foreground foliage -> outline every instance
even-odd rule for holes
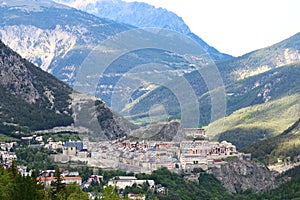
[[[37,184],[35,180],[35,178],[28,176],[23,176],[19,174],[18,173],[17,169],[14,164],[9,168],[7,169],[0,167],[0,199],[3,200],[13,200],[17,199],[30,200],[38,200],[43,199],[43,194],[44,194],[42,186]]]
[[[172,199],[181,200],[214,199],[225,199],[248,200],[256,199],[260,200],[271,199],[296,199],[300,198],[300,167],[296,167],[282,175],[292,177],[289,181],[275,189],[264,193],[255,193],[249,190],[236,194],[230,194],[225,190],[217,179],[201,170],[194,173],[201,174],[197,182],[192,182],[185,180],[184,176],[171,172],[164,168],[154,171],[151,175],[141,174],[136,175],[138,179],[151,179],[155,181],[155,183],[167,188],[168,189],[166,194],[159,194],[154,190],[149,188],[149,184],[139,185],[133,185],[133,187],[127,187],[124,191],[118,190],[113,186],[102,187],[99,198],[106,200],[128,199],[127,195],[129,192],[137,194],[146,194],[146,199],[153,200],[174,200]],[[73,184],[65,185],[59,177],[61,176],[60,172],[57,168],[55,174],[56,180],[45,190],[42,184],[37,182],[35,173],[31,176],[23,176],[19,174],[14,163],[9,169],[0,168],[0,200],[13,200],[17,199],[28,200],[88,200],[88,193],[81,190],[79,185]],[[121,171],[109,172],[105,172],[106,182],[109,177],[123,175],[129,175]],[[120,197],[118,192],[123,194],[124,198]]]
[[[192,182],[186,180],[180,175],[176,173],[171,172],[165,168],[163,168],[155,171],[150,175],[141,174],[137,176],[140,179],[151,179],[155,181],[155,184],[160,184],[168,189],[168,195],[162,195],[158,194],[157,197],[164,200],[171,200],[175,199],[182,200],[206,199],[231,199],[231,197],[221,185],[220,182],[211,175],[205,173],[201,174],[198,183]]]

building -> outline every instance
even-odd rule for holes
[[[42,171],[39,175],[41,177],[54,177],[55,175],[55,170],[44,170],[46,171]]]
[[[13,160],[17,160],[17,156],[16,156],[15,152],[1,151],[0,153],[0,157],[3,162],[5,163],[9,163],[11,164]]]
[[[207,138],[205,130],[201,128],[184,128],[183,131],[184,135],[188,138],[198,139],[202,140]]]
[[[63,149],[63,155],[71,156],[75,156],[77,152],[76,149],[76,147],[74,146],[64,146]]]
[[[82,183],[82,178],[80,176],[68,177],[64,177],[62,176],[63,181],[62,182],[68,185],[68,184],[75,183],[79,185],[83,184]],[[48,187],[52,185],[50,184],[56,180],[56,177],[52,177],[54,176],[50,177],[41,177],[37,178],[37,181],[44,184],[47,188]]]
[[[120,177],[116,177],[110,180],[109,179],[108,186],[113,185],[111,186],[115,186],[119,189],[125,189],[128,185],[128,187],[132,187],[135,184],[139,185],[143,185],[143,184],[148,182],[150,188],[154,188],[155,184],[154,180],[137,180],[137,178],[133,176],[118,176]]]
[[[74,147],[79,151],[83,150],[83,142],[79,141],[69,141],[65,143],[64,147]]]
[[[180,153],[179,158],[182,168],[186,171],[192,171],[194,167],[205,169],[212,165],[218,165],[224,163],[222,162],[217,162],[220,160],[229,156],[233,155],[237,155],[238,153],[235,146],[228,142],[224,141],[220,143],[218,142],[210,142],[206,140],[195,140],[193,141],[184,141],[180,143]]]
[[[88,182],[94,182],[92,181],[100,183],[101,182],[105,179],[104,178],[103,176],[95,175],[91,175],[88,180]]]
[[[127,197],[128,195],[128,199],[139,200],[145,200],[146,199],[146,195],[144,194],[140,194],[128,193]]]
[[[43,136],[39,136],[35,137],[35,140],[39,142],[43,142]]]
[[[62,175],[63,176],[65,177],[70,176],[79,176],[79,172],[77,171],[69,171],[67,170],[63,172]]]
[[[98,183],[103,182],[104,178],[103,176],[95,175],[91,175],[88,179],[87,181],[83,182],[84,183],[80,186],[83,188],[87,188],[93,183],[91,182]]]
[[[49,141],[51,142],[47,142],[49,143],[47,144],[43,147],[49,149],[54,150],[59,149],[63,149],[63,142],[61,141],[56,142],[52,141]]]
[[[74,156],[76,156],[78,152],[83,152],[83,153],[79,155],[82,157],[87,157],[87,153],[88,152],[84,151],[83,146],[83,142],[79,141],[69,141],[65,143],[63,147],[63,155]]]
[[[11,142],[9,143],[0,143],[0,149],[4,151],[10,151],[13,147],[18,145],[18,143],[16,142]]]
[[[167,195],[168,193],[168,189],[165,187],[163,187],[159,184],[156,188],[156,192],[159,194]]]
[[[27,166],[17,166],[17,167],[19,174],[21,174],[23,176],[31,176],[32,175],[32,171],[31,169],[28,173],[27,168]]]

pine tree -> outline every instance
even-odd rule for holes
[[[122,200],[122,197],[121,199],[116,191],[116,187],[112,186],[106,186],[101,196],[101,199],[106,200]]]
[[[61,174],[61,170],[58,168],[56,168],[55,173],[55,181],[51,184],[52,186],[52,198],[53,196],[56,200],[56,196],[57,197],[59,193],[63,193],[65,189],[65,183],[63,183],[63,178]]]
[[[8,169],[8,171],[11,177],[14,178],[17,176],[18,172],[17,165],[16,167],[15,162],[13,159],[12,164]]]

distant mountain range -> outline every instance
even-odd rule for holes
[[[274,136],[279,134],[299,118],[297,110],[299,89],[300,33],[274,45],[248,53],[240,57],[234,58],[220,53],[216,51],[195,35],[194,39],[209,53],[202,57],[193,56],[164,49],[151,48],[137,49],[127,52],[112,60],[108,68],[101,74],[98,69],[97,62],[101,63],[104,57],[93,56],[90,63],[85,63],[96,47],[102,56],[109,52],[120,52],[136,42],[141,40],[147,44],[147,37],[151,35],[149,42],[156,36],[146,30],[138,31],[136,26],[143,27],[154,26],[171,30],[181,34],[164,34],[160,41],[152,42],[154,47],[163,41],[169,44],[173,41],[174,45],[179,41],[178,35],[194,37],[192,33],[182,19],[173,13],[142,3],[128,3],[118,0],[96,1],[90,5],[87,0],[82,9],[95,15],[49,1],[33,1],[19,0],[2,3],[0,7],[0,35],[4,43],[22,56],[71,86],[87,94],[99,96],[108,106],[112,106],[112,95],[118,96],[119,92],[127,90],[132,92],[129,97],[119,95],[117,111],[139,124],[146,124],[164,119],[177,119],[181,117],[181,104],[176,95],[169,87],[178,88],[183,84],[180,80],[185,80],[195,94],[200,106],[200,126],[207,126],[211,121],[211,94],[219,89],[209,91],[206,80],[199,73],[200,66],[193,64],[199,60],[209,66],[215,67],[222,78],[226,92],[227,107],[226,111],[227,119],[223,132],[215,132],[211,129],[217,122],[211,124],[208,128],[210,136],[231,141],[240,148],[245,147],[258,140]],[[33,89],[29,87],[30,98],[26,97],[22,89],[16,90],[14,94],[23,96],[27,103],[40,103],[37,97],[42,96]],[[96,103],[106,109],[107,117],[115,116],[122,121],[120,127],[128,123],[121,120],[119,116],[111,113],[102,101]],[[148,81],[151,77],[161,78],[167,81],[165,85]],[[121,33],[134,32],[133,37],[127,37],[125,41],[119,41]],[[54,113],[69,116],[68,110],[62,110],[62,104]],[[127,80],[126,89],[119,87],[125,76]],[[88,123],[83,121],[81,126],[95,126]],[[62,2],[73,5],[74,1],[63,0]],[[84,102],[85,97],[77,98],[78,102]],[[52,107],[49,103],[43,103],[47,108]],[[82,68],[82,63],[86,64],[89,68]],[[78,81],[79,76],[85,76],[82,80]],[[136,18],[128,10],[135,12]],[[150,113],[158,113],[154,118]],[[115,126],[113,133],[119,132]],[[114,134],[108,134],[110,138],[114,138]],[[72,123],[73,118],[69,118],[68,122]],[[191,44],[186,41],[179,44]],[[107,18],[100,18],[94,15],[102,16]],[[276,119],[279,123],[272,123]],[[186,96],[189,101],[191,96]],[[275,107],[271,112],[270,107]],[[90,85],[94,81],[96,85]],[[286,116],[281,118],[277,116]]]
[[[198,72],[193,72],[184,76],[190,84],[199,98],[200,122],[200,126],[210,125],[206,128],[210,137],[216,139],[229,141],[236,145],[239,149],[247,146],[261,139],[270,138],[279,134],[290,126],[300,117],[299,98],[300,89],[299,85],[300,53],[300,33],[272,46],[252,52],[240,57],[218,62],[216,64],[223,79],[226,92],[227,107],[226,111],[227,115],[223,124],[223,118],[215,122],[211,121],[211,110],[212,106],[210,93],[203,78],[199,77]],[[165,87],[160,87],[144,95],[139,101],[134,101],[126,108],[130,109],[124,111],[131,114],[130,118],[143,123],[149,119],[146,114],[152,105],[161,103],[170,115],[169,117],[180,118],[180,105],[174,94]]]
[[[2,41],[16,51],[25,58],[42,68],[45,71],[50,72],[61,80],[70,83],[76,74],[76,70],[93,47],[110,36],[120,32],[128,30],[130,26],[118,23],[105,19],[101,19],[89,14],[49,1],[33,1],[20,0],[16,1],[11,1],[1,4],[0,8],[1,12],[0,16],[1,20],[0,25],[0,34]]]
[[[216,62],[216,66],[223,80],[226,89],[228,101],[227,106],[227,114],[231,114],[232,112],[241,108],[266,102],[277,98],[282,93],[281,97],[285,96],[288,91],[299,92],[293,88],[298,86],[291,81],[293,76],[283,75],[285,76],[280,77],[280,73],[283,73],[292,75],[294,70],[292,67],[284,68],[290,64],[300,62],[300,33],[299,33],[279,43],[272,46],[251,52],[243,56],[223,61]],[[132,102],[132,105],[128,106],[129,110],[125,111],[131,114],[138,118],[149,109],[149,106],[159,102],[163,99],[165,107],[171,107],[170,109],[175,117],[181,112],[175,96],[170,93],[166,87],[159,87],[154,90],[144,94],[142,99],[137,102]],[[184,75],[185,79],[188,81],[199,98],[201,113],[204,113],[202,117],[202,125],[207,125],[210,119],[209,108],[210,110],[210,97],[208,89],[203,77],[199,76],[198,70]],[[275,84],[279,85],[280,89],[276,89],[272,87]],[[277,84],[274,77],[275,75],[279,79]],[[280,85],[284,81],[284,85]],[[271,81],[268,84],[267,80]]]
[[[97,0],[93,1],[77,0],[54,0],[59,3],[62,3],[75,8],[95,15],[102,18],[106,18],[111,19],[117,22],[122,23],[129,24],[140,28],[151,27],[166,29],[174,31],[188,36],[195,40],[205,51],[207,51],[211,58],[215,60],[220,60],[230,58],[233,56],[227,54],[221,53],[213,47],[209,45],[198,36],[191,32],[190,28],[185,23],[182,18],[178,16],[174,13],[162,8],[157,8],[153,6],[146,3],[140,2],[127,2],[120,0]]]
[[[139,32],[132,26],[102,18],[49,1],[40,1],[36,2],[22,0],[3,3],[0,7],[1,14],[0,33],[3,42],[9,46],[23,57],[32,62],[46,71],[51,73],[59,79],[74,87],[82,92],[99,97],[104,100],[107,105],[111,107],[111,98],[112,94],[122,89],[115,87],[119,80],[126,74],[130,81],[127,82],[138,82],[140,86],[133,96],[133,100],[140,98],[143,94],[156,88],[159,84],[149,81],[149,77],[159,77],[163,72],[169,80],[194,70],[198,67],[192,64],[194,60],[201,59],[205,62],[213,62],[207,52],[200,48],[203,55],[201,58],[192,57],[188,58],[188,55],[184,54],[184,48],[179,41],[178,36],[192,41],[190,38],[172,31],[167,32],[161,31],[159,41],[154,40],[158,37],[144,30],[140,35],[136,35],[130,40],[124,40],[119,43],[124,46],[120,48],[118,42],[115,43],[113,48],[109,43],[100,53],[106,53],[105,49],[114,48],[111,52],[117,52],[129,45],[147,42],[147,37],[152,37],[151,42],[148,42],[148,46],[128,52],[112,62],[108,69],[101,74],[97,65],[88,69],[81,66],[93,52],[97,46],[98,49],[104,42],[111,41],[117,41],[118,33],[134,31],[134,35]],[[145,79],[142,75],[137,79],[135,69],[150,63],[154,63],[164,68],[151,67],[146,69],[148,74]],[[163,40],[171,50],[148,48],[154,44],[158,47]],[[171,52],[172,48],[178,48],[183,53]],[[194,49],[197,43],[195,42],[190,48]],[[78,80],[80,76],[85,76],[83,80]],[[120,112],[125,106],[115,110]],[[94,80],[94,85],[89,84]],[[135,90],[129,85],[129,89]],[[191,45],[186,42],[186,46]],[[81,73],[86,72],[90,74]]]

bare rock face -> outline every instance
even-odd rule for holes
[[[76,73],[80,65],[89,53],[96,46],[109,37],[123,31],[129,30],[131,26],[114,22],[107,19],[101,19],[84,12],[46,0],[33,1],[29,0],[23,0],[21,1],[6,1],[2,4],[0,3],[1,22],[0,23],[0,39],[12,49],[26,59],[42,69],[54,75],[58,78],[70,84],[76,79]]]
[[[130,130],[130,123],[122,117],[114,113],[100,100],[94,97],[91,97],[87,95],[78,93],[74,93],[71,95],[72,101],[72,106],[74,122],[75,127],[79,128],[80,127],[84,127],[88,129],[86,135],[94,141],[98,141],[113,140],[126,136]]]
[[[29,25],[27,26],[23,25],[6,26],[0,28],[0,33],[4,42],[11,48],[17,51],[20,55],[41,68],[45,71],[51,72],[50,66],[52,62],[54,62],[57,57],[63,57],[69,51],[73,48],[76,42],[76,36],[74,36],[72,32],[65,30],[58,25],[53,30],[49,29],[42,29],[35,26]],[[81,27],[76,27],[78,31]]]
[[[136,130],[132,131],[131,132],[130,136],[136,138],[141,139],[145,139],[157,141],[177,141],[182,139],[182,128],[180,124],[180,121],[176,120],[172,120],[174,121],[166,122],[159,122],[155,124],[151,124],[145,127],[142,127]]]
[[[278,173],[270,171],[267,167],[259,163],[252,161],[248,161],[235,159],[228,162],[228,164],[224,165],[219,168],[215,168],[211,169],[212,174],[216,177],[227,190],[231,193],[236,193],[244,191],[249,189],[255,192],[261,192],[273,189],[277,187],[283,183],[288,179],[286,178],[281,178],[277,177]]]
[[[26,101],[29,103],[35,103],[38,98],[39,100],[40,96],[40,95],[36,88],[34,87],[31,73],[26,67],[22,61],[21,63],[21,59],[17,54],[11,53],[13,52],[9,49],[3,47],[5,46],[1,41],[0,43],[0,84],[4,85],[5,86],[14,94],[20,96]]]

